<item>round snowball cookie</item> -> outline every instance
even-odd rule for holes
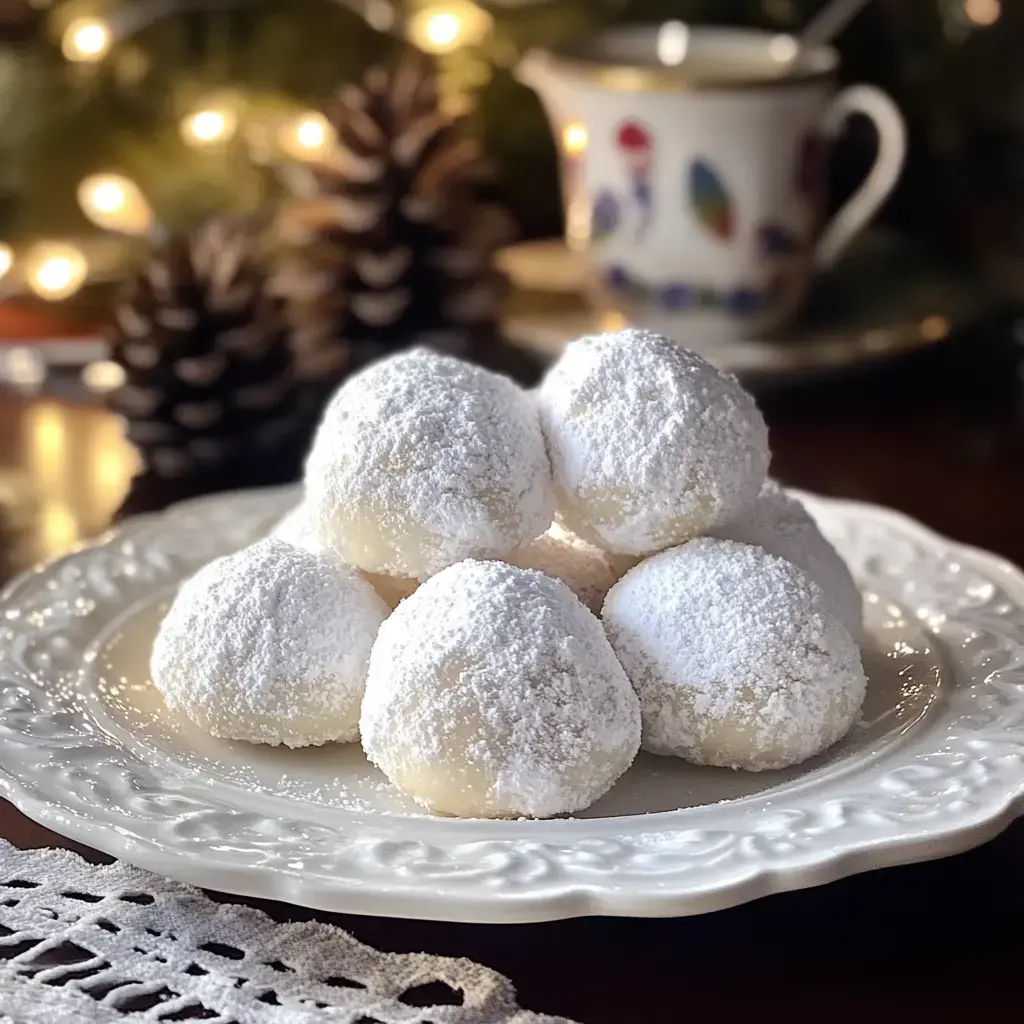
[[[635,758],[640,738],[640,704],[598,621],[560,580],[499,562],[467,560],[450,567],[427,581],[392,614],[380,631],[371,656],[361,720],[363,749],[395,785],[435,812],[466,817],[544,817],[581,810],[605,793]]]
[[[608,636],[639,695],[643,714],[644,748],[656,754],[680,756],[694,763],[759,771],[797,764],[829,747],[846,733],[858,715],[867,688],[857,645],[831,609],[821,589],[800,568],[755,546],[704,538],[657,555],[633,568],[609,593],[602,613]]]
[[[625,554],[646,555],[686,541],[738,516],[757,494],[766,476],[769,454],[766,426],[751,396],[733,378],[666,338],[637,329],[585,338],[569,344],[538,390],[538,405],[552,463],[560,520],[573,532],[607,550]]]
[[[306,505],[300,504],[287,513],[275,526],[269,535],[315,553],[320,553],[328,551],[312,532]],[[418,580],[391,576],[360,571],[360,573],[374,588],[392,611],[399,602],[416,590],[419,584]]]
[[[791,497],[774,481],[768,480],[764,485],[759,497],[738,520],[714,531],[716,537],[759,546],[769,553],[788,560],[806,572],[823,590],[835,613],[854,637],[859,639],[863,633],[863,608],[861,595],[846,564],[799,501]]]
[[[563,581],[591,611],[599,614],[608,591],[637,561],[636,557],[611,554],[583,540],[556,522],[545,534],[514,552],[507,560],[512,564],[524,568],[536,570]]]
[[[555,511],[551,473],[534,403],[513,381],[450,357],[417,350],[378,363],[348,380],[329,403],[308,458],[305,477],[307,507],[314,536],[349,563],[370,572],[423,580],[449,565],[468,557],[501,557],[547,530]]]
[[[314,553],[270,537],[232,555],[214,560],[182,585],[160,627],[151,654],[152,680],[170,708],[181,712],[204,730],[220,738],[294,747],[357,740],[360,707],[371,648],[389,609],[366,580],[330,555]]]

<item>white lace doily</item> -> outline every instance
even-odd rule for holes
[[[281,924],[246,906],[216,904],[195,888],[145,873],[120,862],[96,867],[63,850],[21,851],[0,840],[0,1024],[49,1024],[203,1020],[213,1024],[569,1024],[565,1019],[538,1015],[519,1009],[510,981],[474,962],[419,954],[384,954],[364,945],[340,929],[318,923]]]

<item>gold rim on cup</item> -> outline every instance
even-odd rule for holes
[[[573,46],[557,47],[540,51],[554,67],[569,71],[610,91],[623,93],[644,92],[685,92],[788,88],[832,80],[838,64],[838,54],[832,47],[819,45],[801,55],[796,37],[783,34],[772,36],[765,34],[767,56],[778,60],[779,75],[744,75],[740,66],[745,62],[733,61],[737,66],[735,76],[727,72],[704,76],[689,75],[681,65],[656,67],[606,60],[598,56],[590,56]],[[803,61],[798,63],[797,58],[803,56]]]

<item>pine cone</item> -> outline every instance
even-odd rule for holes
[[[264,276],[254,258],[253,233],[226,219],[212,221],[190,238],[175,238],[153,256],[146,270],[130,283],[115,311],[116,326],[112,358],[126,370],[126,383],[108,399],[112,409],[128,418],[127,436],[142,454],[147,470],[159,477],[217,476],[217,481],[251,479],[253,467],[267,466],[272,459],[297,458],[291,451],[304,443],[308,430],[299,407],[287,331],[279,305],[264,293]]]
[[[282,232],[291,249],[274,274],[273,291],[286,298],[300,374],[307,378],[338,376],[379,356],[413,344],[426,344],[476,359],[496,337],[506,281],[493,264],[494,251],[515,236],[511,217],[496,199],[489,171],[462,121],[447,118],[439,108],[435,65],[419,52],[406,54],[394,69],[374,68],[360,84],[342,87],[330,116],[338,135],[338,157],[315,170],[319,194],[314,200],[296,203],[283,217]]]

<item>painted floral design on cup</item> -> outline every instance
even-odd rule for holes
[[[595,241],[599,241],[610,236],[617,230],[621,218],[620,211],[620,202],[612,191],[605,189],[599,192],[594,203],[591,221],[591,238]]]
[[[653,221],[653,193],[651,179],[653,162],[654,140],[652,132],[638,120],[628,119],[619,124],[616,134],[616,145],[625,160],[630,179],[632,198],[639,211],[639,219],[636,236],[637,243],[643,241]]]
[[[699,223],[710,233],[722,241],[728,242],[732,239],[735,228],[734,204],[721,176],[708,160],[698,156],[691,164],[687,173],[690,204]]]
[[[660,291],[660,302],[665,308],[676,311],[682,311],[693,308],[696,302],[696,290],[690,285],[674,283],[663,286]]]
[[[604,268],[603,282],[610,292],[627,301],[648,304],[674,312],[689,312],[712,310],[722,311],[737,319],[748,319],[763,315],[769,307],[770,294],[763,289],[741,285],[726,289],[718,289],[712,286],[679,282],[673,282],[657,285],[638,279],[621,265],[613,264]]]

